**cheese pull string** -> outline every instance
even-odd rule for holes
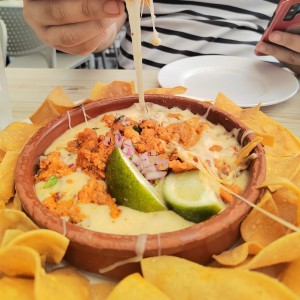
[[[291,181],[289,179],[282,177],[275,177],[277,178],[273,178],[269,179],[260,186],[261,187],[275,186],[279,186],[284,187],[291,191],[295,194],[297,198],[296,201],[292,201],[292,204],[295,204],[297,207],[297,214],[296,223],[299,227],[300,223],[300,187],[299,187]]]
[[[140,18],[141,4],[141,0],[127,0],[125,1],[128,14],[129,21],[131,33],[132,43],[133,57],[136,73],[136,78],[138,89],[139,102],[140,106],[140,111],[144,119],[148,116],[147,108],[146,108],[144,96],[143,79],[142,57],[141,34],[141,22]]]
[[[300,228],[297,226],[273,214],[266,210],[251,202],[245,198],[237,194],[228,188],[224,185],[212,174],[207,170],[205,168],[200,162],[196,163],[191,159],[187,159],[191,153],[187,151],[182,151],[178,153],[184,161],[187,161],[192,164],[201,172],[201,171],[223,189],[227,192],[256,210],[267,216],[273,220],[279,223],[295,232],[300,232]],[[296,195],[298,195],[298,203],[297,224],[299,224],[300,218],[300,189],[295,185],[286,179],[284,178],[280,178],[271,182],[267,182],[259,186],[258,188],[264,187],[270,185],[284,185],[291,190],[295,192]]]
[[[235,193],[229,189],[225,186],[222,185],[222,189],[234,196],[254,209],[255,209],[273,220],[292,230],[292,231],[299,232],[300,232],[300,228],[297,226],[275,215],[253,203],[249,201],[245,198]]]

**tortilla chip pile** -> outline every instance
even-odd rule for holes
[[[263,185],[266,189],[258,204],[259,209],[268,212],[271,218],[254,208],[241,225],[242,242],[237,246],[214,257],[214,262],[209,266],[202,266],[180,258],[165,256],[141,259],[142,274],[131,274],[118,283],[111,282],[92,284],[77,270],[59,265],[67,249],[69,241],[63,236],[54,232],[38,228],[21,210],[20,202],[14,190],[14,170],[17,159],[27,140],[42,126],[51,119],[76,106],[91,101],[128,95],[136,93],[132,82],[115,81],[109,84],[97,83],[91,92],[89,98],[76,105],[68,97],[60,87],[55,88],[30,118],[32,124],[21,122],[13,123],[0,132],[0,289],[1,299],[110,299],[182,299],[220,299],[300,299],[300,140],[288,130],[261,112],[258,107],[243,110],[222,94],[217,95],[214,105],[229,112],[242,121],[261,138],[266,154],[267,166],[266,180]],[[184,93],[186,89],[181,86],[173,89],[153,89],[145,93],[177,94]]]

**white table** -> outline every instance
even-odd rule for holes
[[[135,80],[135,71],[131,70],[109,70],[73,69],[69,70],[61,69],[27,69],[7,68],[6,71],[10,96],[13,112],[13,117],[15,121],[20,121],[26,119],[43,101],[53,88],[57,86],[61,86],[68,96],[74,101],[88,97],[94,85],[98,80],[107,83],[116,80],[121,80],[126,81]],[[262,108],[262,111],[292,131],[296,136],[300,137],[300,91],[288,101],[279,104]],[[144,72],[144,89],[158,87],[157,74],[158,71],[148,70]]]

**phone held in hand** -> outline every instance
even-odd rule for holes
[[[300,0],[281,0],[278,5],[260,41],[269,42],[269,35],[274,31],[284,31],[293,33],[300,34]],[[260,53],[256,52],[257,55],[263,55]]]

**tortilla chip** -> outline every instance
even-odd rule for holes
[[[24,231],[33,230],[38,229],[37,225],[32,222],[27,216],[25,213],[20,211],[7,209],[4,209],[0,210],[0,244],[2,240],[6,230],[9,229],[18,229]]]
[[[280,277],[280,281],[286,285],[288,287],[296,294],[300,297],[300,260],[296,260],[290,263],[289,263],[285,270],[282,273]]]
[[[53,89],[47,97],[46,100],[51,103],[54,108],[57,112],[61,114],[74,107],[74,104],[70,98],[65,94],[64,90],[60,87],[57,87]]]
[[[56,264],[60,263],[65,253],[69,243],[69,240],[64,236],[54,231],[49,230],[45,229],[39,229],[32,231],[28,231],[22,234],[11,240],[8,246],[24,246],[29,247],[37,251],[41,256],[45,255],[47,262]]]
[[[1,200],[6,203],[10,200],[10,198],[14,196],[15,191],[14,184],[14,177],[15,167],[19,156],[19,152],[13,151],[7,151],[4,158],[0,165],[0,200]]]
[[[294,156],[300,154],[300,143],[299,139],[294,136],[289,130],[272,119],[260,111],[253,115],[245,114],[245,111],[242,111],[237,117],[247,126],[258,134],[265,134],[274,136],[274,141],[271,147],[269,145],[265,145],[265,153],[276,156]]]
[[[32,123],[37,124],[43,125],[50,121],[52,119],[69,110],[75,106],[71,99],[67,96],[62,88],[58,86],[51,91],[47,97],[34,113],[29,117]]]
[[[144,91],[145,94],[157,94],[172,95],[176,95],[185,93],[187,90],[187,88],[182,86],[175,86],[177,87],[167,88],[157,88],[149,89]]]
[[[90,299],[93,300],[106,300],[108,296],[113,289],[117,284],[117,282],[99,282],[101,283],[92,284],[90,287]]]
[[[46,100],[41,104],[41,105],[29,118],[33,124],[44,125],[50,121],[52,119],[59,116],[60,114],[55,108],[53,104],[50,101]]]
[[[5,151],[4,151],[0,149],[0,163],[1,163],[5,155]]]
[[[155,257],[143,259],[141,264],[144,277],[166,294],[173,300],[188,300],[209,299],[235,300],[270,299],[274,300],[291,299],[296,300],[296,296],[286,287],[278,281],[263,274],[246,270],[238,269],[228,269],[204,267],[196,263],[191,262],[181,258],[168,256]]]
[[[263,249],[246,264],[241,267],[247,269],[255,269],[276,264],[290,262],[300,259],[300,231],[298,232],[291,233],[280,238],[274,241]]]
[[[235,116],[237,116],[242,110],[242,108],[238,107],[232,100],[227,97],[222,93],[218,93],[215,100],[214,104],[215,106],[228,112]]]
[[[25,300],[30,300],[34,299],[34,280],[30,279],[21,278],[17,278],[3,277],[4,278],[0,278],[0,282],[1,300],[10,300],[14,299]]]
[[[262,248],[262,246],[254,242],[246,242],[232,249],[225,251],[218,255],[213,255],[213,257],[216,261],[222,265],[227,266],[236,266],[244,262],[245,262],[249,255],[254,255],[258,253]]]
[[[5,231],[0,245],[3,247],[7,245],[15,238],[21,234],[23,234],[25,231],[18,229],[6,229]]]
[[[274,178],[268,179],[268,181],[264,182],[262,186],[275,186],[280,185],[288,189],[294,193],[295,194],[295,198],[289,198],[290,201],[293,201],[293,205],[294,203],[297,207],[296,223],[299,227],[300,225],[300,186],[299,186],[295,184],[290,180],[286,178],[281,177],[278,177]],[[300,228],[299,230],[295,229],[294,230],[296,231],[300,231]]]
[[[114,81],[109,84],[106,84],[101,82],[97,82],[94,86],[90,95],[88,99],[95,101],[96,100],[109,99],[114,98],[135,94],[134,82],[132,81],[128,82],[124,81]]]
[[[14,198],[9,201],[6,205],[6,208],[13,209],[21,211],[22,210],[22,206],[21,201],[18,195],[17,194],[16,192]]]
[[[275,240],[283,236],[287,233],[287,229],[281,224],[272,219],[255,209],[254,208],[241,224],[241,234],[244,241],[254,243],[264,247],[266,246]],[[258,204],[258,206],[276,216],[279,216],[279,213],[275,203],[269,191],[266,191]]]
[[[252,130],[258,135],[264,137],[265,135],[269,136],[274,137],[274,139],[268,140],[265,145],[265,152],[271,155],[278,156],[297,156],[300,152],[300,140],[286,128],[259,110],[259,106],[253,108],[243,109],[239,107],[227,97],[220,93],[216,96],[215,105],[216,106],[230,113],[236,117],[244,123],[248,127]]]
[[[249,156],[252,151],[262,140],[262,138],[257,136],[253,140],[243,147],[239,153],[237,158],[236,163],[239,164],[245,159]]]
[[[22,246],[8,246],[0,248],[0,274],[1,272],[5,275],[10,276],[21,276],[34,277],[38,269],[41,268],[41,259],[38,253],[34,250],[28,247]]]
[[[299,155],[294,156],[282,157],[276,157],[272,155],[266,154],[266,160],[267,166],[266,179],[264,180],[268,181],[272,178],[280,177],[284,177],[290,180],[293,180],[300,171],[300,152]],[[280,188],[280,184],[276,186],[269,186],[269,189],[273,192],[279,188]]]
[[[32,137],[41,126],[27,123],[25,122],[14,122],[9,125],[3,130],[0,131],[0,149],[5,152],[12,151],[20,152],[29,139]]]
[[[57,269],[47,274],[45,273],[44,269],[39,269],[36,275],[35,282],[35,300],[52,300],[55,296],[59,296],[59,299],[70,300],[89,300],[89,284],[87,279],[82,275],[78,272],[72,268],[60,268],[62,269]]]
[[[285,188],[281,188],[276,191],[276,192],[272,193],[272,196],[276,205],[278,209],[279,216],[283,219],[290,223],[294,224],[296,223],[297,213],[297,207],[298,207],[296,203],[295,194],[289,190]]]
[[[127,300],[138,300],[142,299],[153,300],[170,300],[170,298],[154,285],[145,279],[138,273],[134,273],[124,278],[112,291],[106,299],[107,300],[120,300],[118,299]]]
[[[0,199],[0,209],[2,209],[6,208],[6,205],[4,201]]]

